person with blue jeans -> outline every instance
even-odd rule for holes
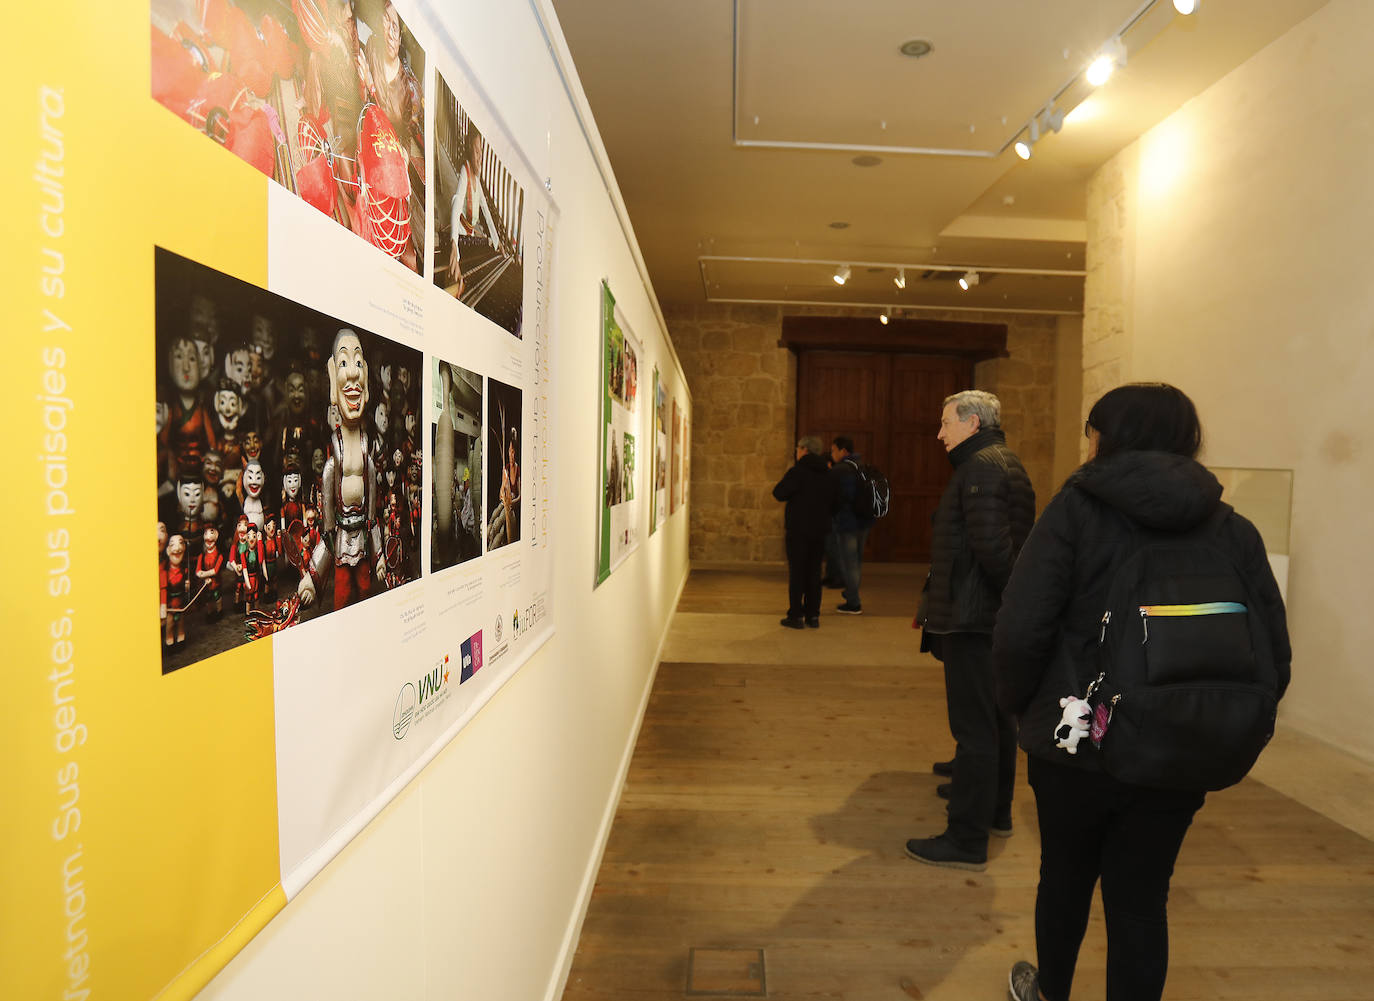
[[[833,438],[831,449],[832,462],[831,475],[835,478],[837,498],[832,523],[839,572],[843,582],[843,603],[837,606],[837,611],[847,614],[861,614],[860,583],[863,551],[874,520],[871,516],[864,518],[856,512],[854,503],[860,485],[859,468],[862,458],[854,449],[853,440],[845,435]]]

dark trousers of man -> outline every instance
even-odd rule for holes
[[[944,666],[949,726],[956,745],[948,818],[948,837],[965,850],[986,851],[989,826],[1009,823],[1017,756],[1017,730],[1014,718],[997,708],[991,659],[991,634],[951,633],[939,637],[939,650]]]
[[[1036,798],[1042,846],[1040,876],[1035,915],[1040,989],[1050,1001],[1068,1001],[1080,945],[1087,926],[1095,884],[1100,876],[1108,947],[1106,1001],[1157,1001],[1162,997],[1168,965],[1167,897],[1172,871],[1186,831],[1204,799],[1204,793],[1149,789],[1122,784],[1109,776],[1030,757],[1027,774]]]
[[[785,537],[785,546],[789,569],[789,599],[788,618],[815,618],[819,616],[821,597],[821,565],[825,550],[825,537],[788,533]]]

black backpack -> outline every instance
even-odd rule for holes
[[[1149,787],[1199,791],[1218,790],[1239,782],[1248,772],[1274,732],[1278,684],[1270,636],[1255,589],[1219,544],[1218,535],[1232,508],[1225,504],[1202,526],[1185,534],[1149,535],[1121,561],[1110,580],[1099,640],[1099,674],[1084,699],[1093,706],[1092,733],[1107,772],[1120,781]]]
[[[860,521],[871,521],[884,516],[888,513],[890,501],[890,486],[888,480],[875,466],[866,463],[860,464],[851,459],[846,459],[856,470],[855,492],[852,502],[852,511]]]

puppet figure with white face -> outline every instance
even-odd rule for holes
[[[166,561],[160,570],[160,615],[164,630],[164,642],[167,648],[185,641],[184,611],[189,606],[191,599],[190,585],[192,577],[188,563],[186,541],[180,534],[173,534],[168,538],[166,550]]]
[[[217,311],[215,303],[204,294],[197,294],[192,297],[189,315],[190,336],[195,342],[200,360],[202,375],[208,378],[215,368],[215,353],[219,335]]]
[[[249,428],[260,428],[263,416],[256,411],[252,393],[255,387],[255,353],[250,347],[240,344],[225,353],[223,364],[224,377],[234,384],[239,394],[242,414],[239,425],[240,434]]]
[[[282,475],[281,500],[279,511],[279,527],[284,531],[288,531],[294,522],[303,522],[305,499],[303,495],[303,479],[295,452],[286,458],[285,470]]]
[[[247,459],[239,485],[239,499],[242,512],[254,526],[261,530],[264,526],[267,515],[263,497],[266,484],[266,475],[260,462],[256,459]]]
[[[194,564],[194,573],[204,591],[206,602],[206,618],[210,621],[216,621],[221,617],[223,608],[220,575],[224,565],[224,557],[218,546],[219,531],[214,524],[208,524],[203,531],[201,552]]]
[[[356,332],[345,327],[336,333],[327,364],[331,403],[339,413],[339,426],[333,431],[331,452],[322,472],[323,540],[316,546],[297,590],[306,606],[313,602],[326,574],[333,569],[335,610],[370,596],[375,583],[384,580],[380,526],[377,518],[376,469],[367,440],[365,416],[368,399],[368,369],[361,340]]]
[[[167,355],[168,373],[175,393],[168,405],[167,421],[162,433],[168,464],[165,479],[173,484],[177,481],[183,467],[197,468],[205,452],[217,444],[212,421],[201,397],[202,372],[195,342],[188,337],[181,336],[172,338]]]
[[[373,412],[375,434],[371,446],[374,462],[379,466],[385,467],[387,434],[390,423],[388,407],[386,401],[378,402]]]
[[[215,431],[224,463],[231,468],[242,466],[243,404],[239,384],[227,377],[219,379],[219,384],[213,398]]]
[[[200,470],[184,470],[176,485],[177,512],[169,528],[172,533],[181,535],[188,551],[189,558],[193,559],[198,554],[204,523],[202,508],[203,484],[200,478]]]

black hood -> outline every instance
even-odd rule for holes
[[[1201,523],[1217,508],[1223,489],[1214,475],[1193,459],[1166,452],[1126,451],[1101,460],[1090,461],[1070,476],[1066,485],[1077,486],[1149,530],[1186,531]]]

